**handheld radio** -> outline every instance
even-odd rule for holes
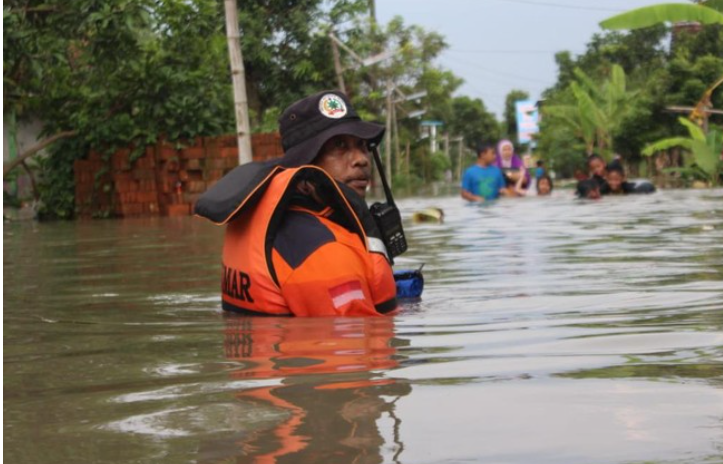
[[[384,169],[377,148],[372,148],[375,163],[378,170],[385,194],[386,199],[386,203],[374,203],[370,208],[371,214],[380,232],[391,263],[393,264],[393,258],[402,254],[407,250],[407,244],[402,225],[401,215],[394,202],[391,190],[384,173]]]

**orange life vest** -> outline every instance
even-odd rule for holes
[[[240,203],[220,224],[227,224],[223,252],[222,302],[224,310],[255,314],[286,316],[380,315],[396,309],[396,287],[390,266],[386,258],[381,240],[367,235],[364,223],[356,212],[361,209],[358,204],[352,205],[338,184],[323,170],[313,165],[290,169],[275,167],[260,180],[262,172],[256,174],[257,184],[244,196]],[[321,192],[328,206],[319,212],[292,205],[292,199],[297,193],[296,184],[302,180],[310,181]],[[290,215],[296,215],[301,222],[311,224],[312,230],[324,234],[324,240],[316,240],[316,248],[308,249],[313,238],[304,232],[290,237],[282,250],[278,245],[277,233],[286,230],[287,236],[291,233],[286,227]]]

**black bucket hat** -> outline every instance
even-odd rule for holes
[[[346,95],[338,91],[329,90],[321,92],[305,98],[293,104],[284,111],[279,120],[282,143],[285,153],[280,163],[283,167],[296,167],[311,163],[317,156],[323,145],[331,138],[338,135],[352,135],[365,140],[372,146],[378,145],[384,135],[385,129],[383,125],[362,121],[350,103]]]

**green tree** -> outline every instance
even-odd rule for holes
[[[97,0],[60,1],[10,0],[4,3],[4,112],[23,118],[41,118],[47,143],[73,136],[74,142],[58,144],[51,152],[52,162],[43,162],[45,182],[72,192],[72,163],[92,146],[110,152],[113,147],[153,143],[161,133],[173,141],[233,131],[234,116],[222,4],[213,0],[120,0],[108,3]],[[318,0],[305,0],[292,4],[279,0],[257,0],[239,3],[239,17],[253,130],[273,130],[280,110],[293,101],[312,92],[337,86],[328,34],[329,24],[352,24],[339,36],[364,58],[384,50],[397,50],[392,59],[369,68],[352,69],[350,56],[343,54],[352,99],[364,118],[377,119],[384,113],[385,83],[390,80],[403,92],[428,91],[422,103],[404,103],[406,111],[426,108],[430,117],[453,115],[451,97],[462,81],[451,72],[432,65],[435,57],[447,46],[442,36],[396,18],[383,27],[367,21],[368,1],[347,0],[331,4]],[[415,152],[418,133],[417,122],[411,119],[399,119],[400,144],[410,141]],[[67,207],[57,204],[55,215],[68,217]],[[69,198],[55,188],[47,195]]]
[[[650,156],[657,152],[666,150],[672,147],[683,147],[691,153],[692,157],[684,168],[672,169],[668,171],[677,172],[705,181],[712,186],[716,186],[721,182],[723,174],[723,161],[720,156],[723,151],[723,132],[717,128],[711,128],[707,134],[698,126],[685,118],[679,118],[679,123],[688,130],[689,137],[676,137],[663,139],[649,145],[643,150],[643,155]]]
[[[450,131],[454,114],[452,94],[464,82],[451,72],[434,65],[434,60],[448,45],[439,33],[427,31],[418,25],[406,25],[401,17],[395,17],[386,25],[369,24],[362,20],[346,32],[348,46],[359,56],[366,57],[386,51],[392,52],[391,56],[382,62],[369,67],[359,67],[348,53],[343,55],[343,64],[348,70],[344,75],[348,90],[357,109],[365,119],[379,119],[386,111],[387,83],[395,89],[392,98],[399,101],[396,113],[398,120],[398,138],[392,132],[386,135],[392,139],[392,150],[396,157],[401,155],[401,148],[409,144],[411,148],[410,165],[406,166],[405,161],[395,158],[391,164],[401,169],[393,171],[395,184],[410,185],[441,178],[443,173],[437,154],[431,154],[426,151],[427,144],[420,141],[419,119],[405,117],[410,111],[426,110],[425,118],[445,121],[444,131]],[[409,95],[422,91],[426,92],[426,96],[416,101],[402,101],[401,95]],[[408,171],[411,178],[405,178]]]
[[[246,75],[248,99],[252,128],[275,129],[277,117],[284,108],[293,102],[320,89],[336,87],[332,53],[327,32],[331,24],[347,23],[360,17],[368,8],[367,0],[343,0],[329,3],[322,0],[300,0],[292,2],[285,0],[238,0],[242,48]],[[346,42],[357,33],[353,30],[340,35]]]
[[[448,125],[447,129],[452,133],[464,137],[465,143],[468,148],[475,150],[478,143],[484,141],[493,143],[500,138],[500,129],[499,124],[492,112],[488,111],[482,100],[463,96],[453,98],[451,102],[451,113],[448,117]]]
[[[625,33],[609,32],[593,35],[584,54],[574,57],[565,51],[556,56],[559,70],[556,84],[544,92],[545,106],[560,104],[571,105],[576,103],[569,85],[576,80],[574,69],[580,68],[597,83],[607,78],[614,64],[620,65],[626,73],[626,86],[638,92],[636,100],[614,134],[613,146],[634,168],[645,145],[655,140],[685,133],[685,128],[677,123],[676,115],[667,108],[674,106],[692,106],[701,99],[703,93],[723,71],[723,26],[709,25],[699,29],[676,29],[670,42],[670,30],[662,24]],[[543,116],[538,150],[552,165],[554,159],[567,160],[574,166],[566,172],[578,166],[584,155],[569,153],[575,145],[568,138],[573,132],[567,124]],[[723,91],[711,94],[711,104],[715,107],[723,107]],[[711,115],[711,123],[720,122],[720,117]]]
[[[128,0],[109,3],[89,0],[75,2],[47,2],[35,8],[21,1],[6,2],[4,9],[4,112],[13,111],[20,117],[41,117],[46,135],[73,130],[86,142],[98,146],[117,144],[153,142],[158,134],[165,133],[172,139],[225,131],[229,127],[228,119],[233,116],[228,83],[229,73],[225,56],[225,43],[221,33],[222,17],[216,3],[209,0],[160,2]]]
[[[609,78],[601,82],[596,82],[578,68],[574,72],[577,79],[570,84],[569,89],[573,97],[573,103],[557,103],[553,102],[545,108],[545,116],[568,125],[573,129],[575,136],[584,142],[586,152],[589,156],[595,151],[609,158],[613,149],[613,142],[615,135],[619,132],[622,123],[630,112],[636,92],[632,92],[627,89],[625,73],[620,65],[613,65]]]
[[[52,0],[43,3],[16,0],[4,3],[4,113],[42,120],[45,139],[39,145],[65,137],[74,137],[73,149],[51,149],[51,156],[63,158],[43,165],[55,167],[41,172],[47,192],[56,192],[56,185],[73,186],[66,178],[74,160],[85,155],[91,146],[102,150],[133,143],[139,148],[155,141],[160,133],[173,140],[229,132],[233,127],[233,108],[229,83],[230,75],[222,30],[223,20],[219,5],[211,0],[171,0],[163,2],[148,0],[124,0],[113,2],[86,0],[71,2]],[[62,218],[71,215],[67,210],[49,212]],[[44,195],[46,205],[52,202]]]
[[[546,161],[546,165],[560,177],[572,177],[576,170],[587,171],[585,149],[584,143],[576,135],[571,125],[558,123],[559,121],[543,116],[540,125],[540,137],[537,144],[536,153]],[[546,110],[543,106],[543,115]]]

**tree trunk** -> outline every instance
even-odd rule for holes
[[[256,127],[260,127],[263,123],[264,117],[264,102],[261,101],[261,97],[259,93],[258,85],[254,85],[261,80],[254,68],[253,64],[249,64],[246,70],[247,82],[247,93],[250,116],[252,113]]]
[[[30,169],[27,165],[25,161],[24,160],[21,164],[21,165],[25,171],[30,180],[31,186],[33,192],[33,196],[35,201],[38,201],[40,197],[40,194],[35,180],[34,175]]]
[[[59,139],[72,137],[78,134],[74,129],[73,131],[66,131],[58,133],[41,141],[24,152],[21,155],[4,165],[3,178],[11,171],[26,160],[33,156],[46,147]]]

